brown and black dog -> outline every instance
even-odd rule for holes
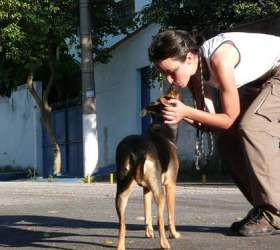
[[[166,192],[166,197],[168,213],[168,224],[171,237],[175,238],[179,238],[180,234],[176,231],[174,219],[175,205],[175,194],[177,174],[179,167],[176,149],[177,125],[166,125],[161,114],[163,107],[169,105],[167,101],[171,98],[175,98],[179,99],[179,95],[176,89],[172,87],[167,94],[161,97],[154,103],[150,106],[145,108],[142,112],[142,116],[151,115],[152,121],[145,135],[131,135],[124,138],[119,144],[116,151],[117,181],[116,204],[116,208],[119,220],[119,237],[117,250],[125,250],[125,210],[129,196],[135,184],[142,186],[144,193],[144,204],[146,228],[145,233],[148,238],[153,238],[154,235],[152,223],[151,204],[153,196],[157,205],[158,219],[158,224],[161,248],[169,249],[170,245],[166,237],[164,226],[164,216],[165,194]]]

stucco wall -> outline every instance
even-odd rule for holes
[[[1,116],[0,137],[1,141],[0,146],[0,167],[8,166],[25,168],[26,167],[35,167],[40,174],[42,171],[42,145],[41,141],[42,135],[39,112],[32,97],[24,85],[22,85],[13,92],[10,98],[4,97],[0,97],[0,118]],[[36,89],[40,89],[39,83]]]
[[[97,123],[99,150],[99,161],[98,165],[103,166],[114,162],[115,149],[118,142],[125,136],[131,134],[138,134],[141,132],[140,105],[140,74],[139,69],[149,65],[148,57],[146,52],[153,35],[157,32],[159,26],[153,25],[143,30],[121,44],[112,51],[112,57],[109,63],[105,64],[99,64],[95,65],[96,98],[97,112]]]

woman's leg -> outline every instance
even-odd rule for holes
[[[248,109],[260,92],[261,84],[254,84],[253,87],[250,85],[246,85],[242,87],[238,90],[240,99],[240,114],[234,125],[230,129],[219,134],[217,142],[218,149],[221,157],[228,168],[230,172],[232,179],[248,201],[250,203],[253,205],[253,200],[250,189],[248,184],[249,174],[247,164],[248,166],[248,161],[240,133],[239,126],[240,121],[247,109]]]
[[[246,157],[238,130],[237,129],[233,129],[229,132],[220,133],[218,137],[217,144],[220,155],[224,163],[228,169],[230,173],[231,177],[237,186],[248,201],[250,203],[253,205],[253,200],[252,196],[248,187],[248,174],[249,176],[248,170],[246,166]]]
[[[252,195],[252,203],[254,207],[263,207],[268,215],[268,218],[273,225],[280,228],[280,214],[278,210],[280,209],[280,72],[276,72],[274,76],[266,82],[265,86],[249,107],[242,118],[240,125],[241,136],[248,159],[248,181],[251,197]]]

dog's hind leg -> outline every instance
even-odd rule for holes
[[[152,222],[152,193],[148,188],[144,187],[143,189],[144,197],[144,207],[145,223],[146,227],[145,232],[146,237],[149,238],[154,238],[154,232]]]
[[[153,193],[157,206],[158,214],[158,225],[160,238],[160,242],[161,248],[166,249],[170,249],[170,245],[166,237],[164,225],[164,211],[165,199],[163,186],[161,185],[160,178],[155,178],[155,180],[151,186],[151,189]]]
[[[171,182],[165,185],[167,203],[168,217],[168,225],[171,236],[171,237],[176,239],[180,238],[180,233],[177,232],[175,226],[175,197],[176,187],[176,183]]]
[[[120,191],[118,187],[117,186],[116,203],[116,209],[119,220],[119,237],[118,241],[117,250],[125,250],[125,233],[126,229],[125,222],[125,211],[129,195],[132,192],[133,188],[133,187],[136,183],[133,179],[126,187],[126,188]]]

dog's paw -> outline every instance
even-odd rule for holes
[[[146,227],[145,234],[147,238],[154,238],[154,232],[153,227]]]
[[[125,250],[125,246],[123,245],[118,245],[117,248],[117,250]]]
[[[125,241],[121,239],[120,239],[117,245],[117,246],[116,250],[125,250]]]
[[[171,247],[167,239],[162,239],[164,240],[160,240],[160,244],[162,249],[170,249]]]
[[[169,234],[169,238],[178,239],[181,237],[181,234],[178,232],[177,231],[173,232],[170,231]]]

